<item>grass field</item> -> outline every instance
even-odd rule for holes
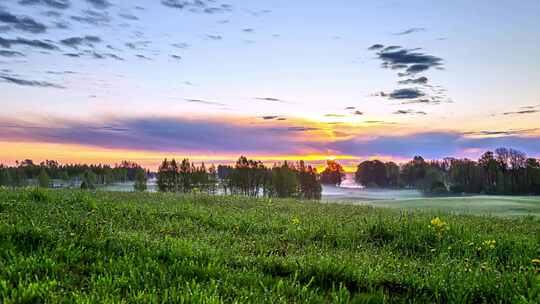
[[[17,190],[0,190],[0,303],[108,302],[175,303],[218,303],[222,302],[279,303],[309,302],[316,303],[540,303],[540,244],[540,219],[530,216],[509,218],[447,214],[434,211],[405,212],[391,209],[338,204],[198,195],[179,196],[171,194]]]
[[[397,209],[412,210],[418,209],[425,210],[429,210],[433,212],[443,212],[460,214],[481,215],[487,215],[503,217],[520,216],[536,216],[540,217],[540,197],[534,196],[461,196],[457,197],[443,197],[423,198],[384,200],[361,200],[356,202],[344,201],[345,203],[360,204],[368,204],[377,207],[384,207]]]

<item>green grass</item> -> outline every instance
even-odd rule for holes
[[[379,206],[402,209],[428,209],[432,211],[452,212],[453,213],[479,215],[489,215],[506,217],[515,216],[540,216],[540,197],[536,196],[464,196],[462,197],[447,197],[408,199],[403,199],[387,201],[373,201],[369,203],[375,206]]]
[[[535,217],[498,218],[425,212],[404,212],[382,208],[297,201],[167,194],[24,190],[12,191],[0,190],[0,303],[95,303],[99,302],[190,303],[250,302],[255,303],[393,303],[540,303],[540,265],[535,265],[532,260],[540,257],[540,220]],[[437,230],[429,223],[437,215],[447,224],[448,229]],[[493,247],[485,241],[496,240]]]

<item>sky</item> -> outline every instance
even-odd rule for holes
[[[431,160],[450,156],[477,158],[483,151],[503,146],[522,150],[532,157],[540,157],[540,18],[540,2],[536,0],[456,1],[408,0],[347,1],[267,0],[263,1],[207,0],[0,0],[0,162],[10,164],[22,159],[55,159],[62,162],[113,163],[127,159],[155,168],[164,157],[189,158],[196,161],[230,162],[242,155],[271,162],[302,159],[315,163],[335,158],[351,166],[365,159],[376,158],[401,162],[419,154]]]

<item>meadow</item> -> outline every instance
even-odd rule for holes
[[[0,197],[0,303],[52,303],[63,302],[86,303],[108,302],[175,303],[427,303],[540,303],[540,218],[532,216],[502,217],[467,215],[431,210],[405,210],[331,203],[195,194],[100,192],[69,190],[1,189]]]

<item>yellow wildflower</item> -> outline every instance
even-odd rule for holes
[[[487,240],[482,242],[483,247],[487,249],[495,249],[496,241],[494,240]]]
[[[295,225],[300,225],[301,221],[300,220],[297,216],[293,216],[291,220],[291,223]]]
[[[430,227],[434,229],[435,230],[437,234],[442,235],[444,231],[448,230],[449,228],[447,223],[443,221],[438,217],[434,217],[430,222]]]
[[[540,259],[536,258],[534,259],[532,259],[532,264],[539,265],[540,265]]]

